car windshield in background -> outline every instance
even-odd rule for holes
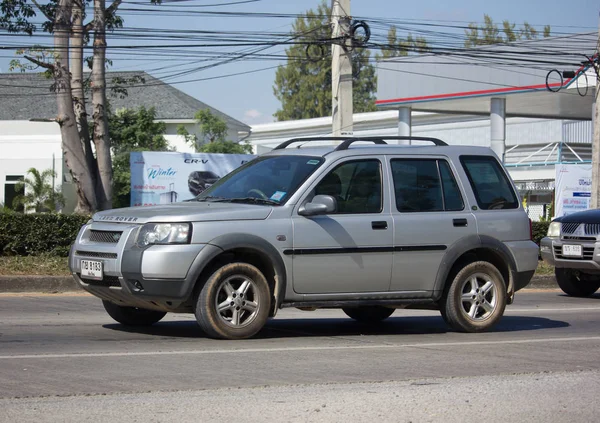
[[[269,156],[256,159],[230,173],[221,179],[197,197],[195,201],[234,202],[243,202],[259,204],[270,204],[277,205],[284,204],[287,200],[298,188],[324,161],[321,157],[283,155],[281,156]]]

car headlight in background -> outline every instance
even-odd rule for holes
[[[137,244],[140,246],[146,246],[154,244],[188,244],[190,241],[190,236],[191,232],[189,223],[148,223],[143,226],[137,236]]]
[[[560,237],[561,229],[561,223],[559,222],[551,222],[549,226],[547,236],[550,237]]]

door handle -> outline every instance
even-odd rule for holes
[[[453,226],[458,227],[464,227],[468,226],[468,222],[466,218],[461,218],[457,219],[453,219]]]
[[[388,228],[388,224],[387,221],[372,221],[371,225],[373,230],[384,230]]]

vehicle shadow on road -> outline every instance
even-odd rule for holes
[[[412,335],[440,334],[452,331],[440,316],[420,316],[418,317],[392,317],[380,323],[372,325],[362,324],[346,318],[327,318],[271,319],[253,339],[267,339],[305,337],[338,337],[351,336]],[[108,324],[102,326],[110,330],[169,338],[200,338],[206,336],[194,321],[186,321],[164,321],[149,327],[129,327],[118,324]],[[496,327],[490,332],[516,332],[568,327],[567,322],[545,318],[528,316],[504,316]]]

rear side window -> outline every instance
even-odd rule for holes
[[[455,180],[448,165],[444,160],[430,159],[392,159],[391,164],[397,210],[401,212],[428,212],[461,210],[464,208],[461,195]]]
[[[480,209],[486,210],[501,209],[517,209],[519,205],[517,198],[507,177],[501,166],[495,158],[488,156],[461,156],[461,162],[469,180]]]

